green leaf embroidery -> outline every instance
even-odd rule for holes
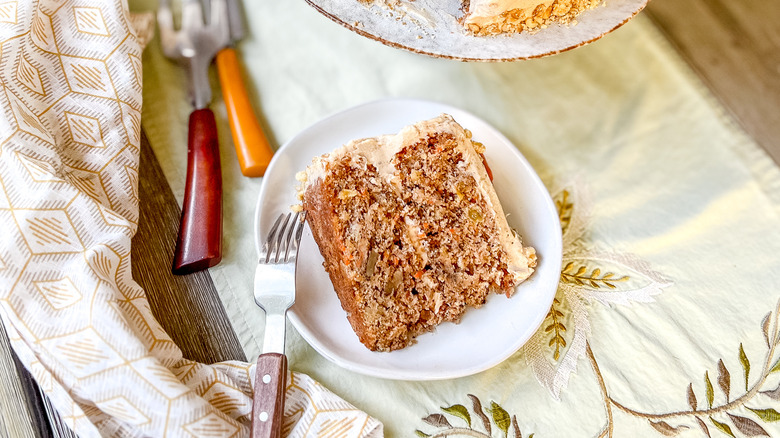
[[[773,409],[754,409],[749,407],[745,407],[753,412],[765,422],[771,422],[780,421],[780,413]]]
[[[742,343],[740,343],[739,358],[744,370],[745,382],[745,390],[748,391],[748,386],[750,367],[750,363],[744,350]]]
[[[470,428],[471,426],[471,417],[469,412],[467,408],[460,404],[456,404],[449,407],[442,407],[441,409],[445,412],[449,414],[453,415],[462,419],[467,423]]]
[[[706,396],[709,408],[712,408],[714,400],[714,390],[712,384],[708,375],[708,372],[705,371],[705,378]]]
[[[415,430],[415,434],[418,436],[423,438],[430,437],[430,435],[423,432],[419,430]]]
[[[720,430],[730,436],[734,438],[736,438],[731,429],[728,425],[723,423],[719,422],[711,417],[709,417],[710,421]]]
[[[561,194],[555,199],[555,203],[558,211],[559,219],[561,226],[562,230],[562,234],[565,234],[570,224],[573,210],[573,203],[569,201],[570,194],[568,190],[563,190]]]
[[[553,336],[547,345],[551,347],[555,344],[555,350],[553,354],[554,361],[558,361],[560,358],[561,349],[566,347],[566,342],[563,336],[567,329],[565,325],[560,321],[565,315],[559,310],[555,306],[560,304],[560,299],[555,298],[546,319],[551,319],[552,323],[548,325],[544,329],[546,333],[552,332]]]
[[[574,267],[574,262],[570,262],[562,269],[561,276],[561,281],[580,286],[589,286],[595,289],[601,289],[604,287],[611,289],[615,289],[618,287],[613,283],[630,281],[630,277],[626,275],[617,277],[615,273],[608,272],[602,276],[600,268],[595,268],[588,274],[588,268],[582,265],[578,267],[576,271],[573,271]]]
[[[500,430],[504,432],[505,436],[508,434],[508,430],[511,424],[511,418],[507,411],[498,404],[491,400],[491,403],[489,411],[491,412],[493,421],[494,423]]]
[[[743,434],[751,437],[758,436],[770,436],[765,429],[762,428],[759,424],[752,420],[748,418],[743,417],[734,415],[727,413],[732,422],[739,431]]]
[[[778,359],[778,360],[774,365],[769,372],[769,373],[780,372],[780,359]]]

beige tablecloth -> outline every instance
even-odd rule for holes
[[[731,121],[643,15],[596,43],[555,57],[508,64],[468,64],[427,58],[386,47],[356,35],[325,19],[303,2],[262,3],[249,7],[251,36],[239,46],[258,108],[276,145],[330,113],[382,97],[426,98],[461,107],[487,120],[513,142],[541,175],[558,205],[564,236],[563,268],[557,297],[541,328],[526,346],[500,365],[471,377],[435,382],[390,381],[347,372],[320,356],[292,330],[288,338],[292,377],[286,430],[292,435],[381,432],[380,419],[388,436],[718,436],[767,436],[780,434],[780,381],[778,304],[780,175],[775,164]],[[81,435],[246,435],[253,369],[249,364],[232,362],[207,366],[186,360],[152,317],[142,291],[130,277],[129,244],[137,223],[137,173],[140,124],[145,128],[176,195],[181,199],[184,185],[187,106],[184,72],[163,58],[155,40],[141,53],[152,33],[148,16],[126,15],[121,2],[6,2],[0,3],[0,27],[3,116],[0,120],[0,219],[6,232],[0,240],[0,316],[14,349],[68,423]],[[211,273],[248,357],[260,351],[263,316],[250,302],[254,254],[252,218],[261,180],[240,177],[219,94],[212,105],[219,123],[225,190],[225,259]],[[133,10],[151,10],[157,5],[141,1],[130,4]]]
[[[390,96],[429,99],[461,107],[485,119],[515,143],[545,181],[558,204],[564,228],[564,266],[557,298],[544,324],[528,345],[502,364],[476,375],[448,381],[410,382],[383,380],[346,372],[320,356],[293,332],[290,337],[290,367],[309,374],[383,423],[387,436],[443,436],[458,431],[466,436],[533,436],[540,437],[641,436],[778,435],[780,376],[777,365],[780,232],[778,226],[780,176],[776,167],[727,115],[648,20],[642,15],[594,44],[552,57],[508,64],[464,63],[433,59],[389,48],[343,29],[302,2],[261,2],[250,7],[251,36],[239,46],[259,109],[276,145],[324,116],[360,103]],[[225,259],[211,272],[248,357],[260,352],[262,315],[248,306],[254,253],[252,217],[261,180],[241,178],[219,99],[212,105],[220,120],[227,214]],[[181,74],[153,47],[145,53],[146,101],[143,123],[177,196],[183,193],[186,109]]]

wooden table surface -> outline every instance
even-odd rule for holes
[[[740,126],[780,164],[780,25],[780,0],[652,0],[644,12],[652,19]],[[169,273],[180,210],[145,136],[142,140],[139,185],[141,205],[139,230],[132,243],[133,277],[146,290],[152,311],[187,358],[207,363],[232,359],[247,360],[231,327],[211,279],[206,272],[178,277]],[[7,337],[0,325],[0,398],[0,436],[23,437],[74,436],[64,426],[30,377],[10,352]]]

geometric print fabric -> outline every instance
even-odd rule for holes
[[[138,224],[138,179],[142,94],[141,52],[153,33],[152,16],[129,14],[121,0],[101,2],[79,1],[16,1],[0,2],[0,278],[0,317],[15,351],[67,423],[79,436],[248,436],[254,366],[240,361],[206,365],[187,360],[152,316],[144,292],[130,276],[130,243]],[[324,428],[341,431],[336,436],[362,436],[381,433],[381,425],[302,374],[290,373],[284,431],[291,436],[308,436]]]

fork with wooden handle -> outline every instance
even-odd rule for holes
[[[279,215],[261,249],[254,280],[254,301],[265,311],[266,317],[263,350],[257,360],[252,417],[252,438],[280,437],[282,418],[284,408],[287,361],[285,354],[285,335],[286,313],[295,301],[295,278],[297,255],[304,226],[305,215],[287,213]]]
[[[182,6],[181,29],[176,32],[169,0],[160,0],[157,15],[162,49],[166,56],[177,61],[187,69],[189,76],[189,95],[194,109],[189,118],[187,170],[183,208],[172,268],[173,274],[187,274],[213,266],[221,261],[222,233],[222,181],[216,123],[213,112],[208,108],[211,98],[211,90],[208,75],[208,69],[217,51],[228,43],[227,13],[225,0],[211,0],[209,24],[204,23],[202,6],[199,0],[184,0]]]

